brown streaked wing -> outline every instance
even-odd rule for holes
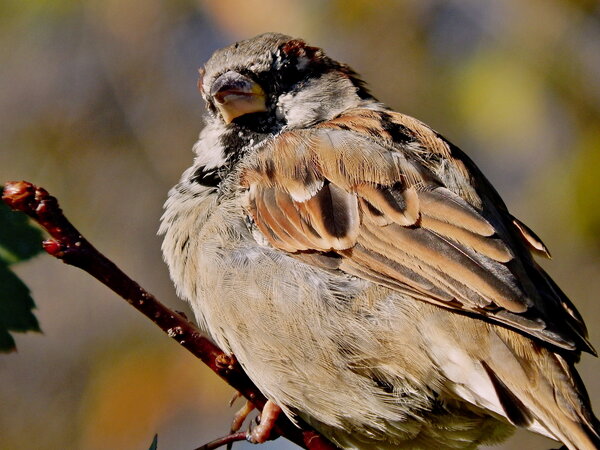
[[[273,216],[272,209],[264,201],[263,194],[266,190],[257,188],[255,193],[251,196],[252,212],[253,218],[259,229],[272,244],[277,247],[288,252],[294,252],[299,250],[297,241],[292,238],[286,229],[290,229],[291,227],[281,226]]]
[[[378,211],[392,223],[396,223],[403,226],[411,226],[415,224],[419,218],[419,198],[414,186],[410,186],[401,191],[393,187],[389,188],[384,186],[363,183],[355,186],[354,190],[362,200],[368,202],[371,207],[368,212]]]
[[[432,218],[424,214],[421,217],[421,226],[438,234],[446,237],[475,250],[476,252],[496,261],[503,263],[510,261],[514,256],[501,239],[482,236],[472,232],[462,227],[440,220]]]
[[[357,201],[357,196],[342,189],[331,183],[327,183],[312,197],[304,202],[298,202],[297,205],[312,226],[329,244],[331,250],[342,250],[350,248],[355,244],[358,235],[360,223]]]
[[[370,124],[368,132],[361,128],[359,113],[355,119],[337,118],[330,128],[326,121],[314,129],[288,131],[275,138],[244,166],[241,173],[242,185],[250,189],[250,211],[258,227],[273,246],[309,262],[315,259],[301,254],[317,253],[329,258],[338,254],[340,261],[315,262],[317,266],[341,270],[407,294],[417,299],[479,315],[515,328],[564,348],[574,350],[585,348],[584,328],[577,314],[567,310],[572,307],[552,285],[544,292],[536,290],[534,273],[537,269],[528,258],[521,260],[526,245],[538,253],[547,253],[546,248],[532,231],[508,214],[504,205],[483,204],[491,198],[485,193],[478,199],[476,186],[488,187],[489,183],[464,155],[458,159],[456,178],[467,184],[459,189],[448,189],[420,157],[435,140],[435,157],[453,159],[453,148],[418,121],[414,136],[423,140],[414,144],[418,150],[393,145],[383,137],[381,142],[373,140],[373,127],[377,125],[377,112],[369,111],[366,116]],[[576,322],[563,326],[551,315],[564,309]],[[387,113],[397,120],[410,125],[410,120],[397,118],[395,113]],[[481,178],[470,184],[470,175]],[[445,161],[451,171],[452,161]],[[509,224],[515,231],[507,231]]]

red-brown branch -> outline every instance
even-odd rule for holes
[[[216,449],[220,447],[240,441],[247,440],[248,436],[248,432],[238,432],[214,440],[194,450],[211,450]]]
[[[39,188],[28,182],[6,182],[1,199],[12,209],[24,212],[46,230],[52,238],[42,242],[46,252],[68,264],[81,268],[110,288],[153,322],[172,338],[201,360],[217,374],[261,410],[266,403],[266,399],[247,376],[235,359],[228,356],[201,334],[197,327],[181,315],[166,307],[118,268],[115,264],[94,248],[67,219],[63,214],[55,197],[51,196],[45,189]],[[302,447],[312,450],[332,450],[336,448],[331,443],[303,423],[299,429],[282,414],[275,425],[275,432]]]

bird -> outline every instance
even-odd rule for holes
[[[179,297],[189,302],[199,324],[225,353],[233,356],[265,397],[272,418],[280,411],[294,421],[302,420],[342,449],[472,449],[506,440],[519,427],[552,438],[571,450],[600,448],[600,427],[584,385],[574,366],[584,351],[596,355],[580,312],[534,258],[550,258],[548,248],[529,227],[511,214],[495,188],[463,151],[423,122],[393,110],[375,98],[355,71],[304,40],[277,33],[265,33],[216,51],[201,70],[198,86],[206,105],[205,124],[194,147],[194,162],[168,194],[159,231],[163,235],[162,252]],[[270,428],[253,435],[257,443],[268,438]]]

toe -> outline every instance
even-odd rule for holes
[[[262,410],[260,424],[251,432],[250,437],[251,442],[258,443],[263,443],[269,439],[270,437],[276,421],[281,412],[281,408],[271,401],[269,399]]]

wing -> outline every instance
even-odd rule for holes
[[[393,112],[356,109],[311,129],[284,132],[255,154],[241,170],[241,183],[249,190],[248,209],[256,225],[274,247],[329,269],[334,268],[402,292],[420,300],[503,324],[567,350],[594,352],[587,340],[585,325],[570,301],[533,260],[532,253],[549,256],[546,247],[530,229],[509,214],[501,198],[473,163],[462,152],[418,120]]]

